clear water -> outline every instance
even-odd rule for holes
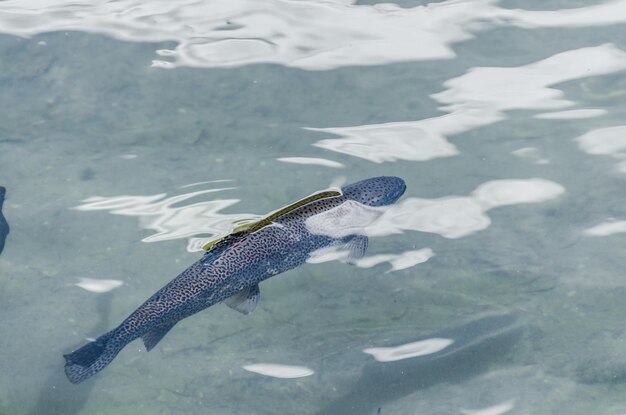
[[[414,0],[388,4],[351,0],[107,1],[94,2],[10,0],[0,3],[0,184],[8,189],[3,213],[12,227],[0,259],[0,414],[9,414],[419,414],[626,414],[626,23],[626,1],[542,1],[451,0],[429,3]],[[71,385],[64,376],[62,355],[114,326],[197,257],[202,243],[231,229],[233,222],[264,214],[318,190],[376,175],[398,175],[407,181],[407,194],[373,229],[367,256],[355,267],[336,261],[304,266],[263,283],[260,307],[248,317],[219,305],[183,321],[148,355],[138,340],[130,345],[101,373],[81,385]],[[267,363],[298,366],[281,379],[242,368]],[[392,362],[377,362],[372,350],[403,345],[412,350],[396,349]]]

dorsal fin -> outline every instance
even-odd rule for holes
[[[299,200],[268,215],[258,221],[245,224],[235,227],[231,235],[237,233],[253,233],[267,226],[279,218],[301,207],[313,202],[323,199],[334,197],[341,196],[341,192],[334,190],[329,190],[316,193]],[[226,236],[214,240],[207,243],[201,248],[207,251],[213,247],[214,245],[223,240]]]

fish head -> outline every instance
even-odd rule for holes
[[[367,179],[342,187],[341,191],[345,199],[355,201],[364,205],[373,207],[386,206],[394,203],[402,196],[406,189],[406,184],[402,178],[391,176],[381,176]]]

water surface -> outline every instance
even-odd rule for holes
[[[262,1],[96,2],[13,0],[0,2],[0,185],[7,188],[3,211],[11,230],[0,258],[0,346],[0,414],[377,414],[600,414],[626,414],[626,284],[624,279],[626,232],[626,1],[397,1]],[[253,219],[319,190],[377,175],[397,175],[407,180],[407,193],[372,229],[368,254],[354,266],[337,261],[306,265],[263,283],[260,307],[248,317],[219,305],[183,321],[148,355],[138,341],[126,348],[108,368],[86,383],[72,386],[63,375],[63,354],[114,326],[200,255],[200,247],[213,237],[229,231],[237,221]],[[368,351],[382,349],[401,359],[381,363]]]

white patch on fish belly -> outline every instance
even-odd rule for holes
[[[352,235],[363,234],[365,228],[371,224],[382,215],[385,209],[371,207],[352,200],[348,200],[340,205],[309,217],[305,221],[305,227],[311,234],[328,236],[334,238],[341,238]]]

